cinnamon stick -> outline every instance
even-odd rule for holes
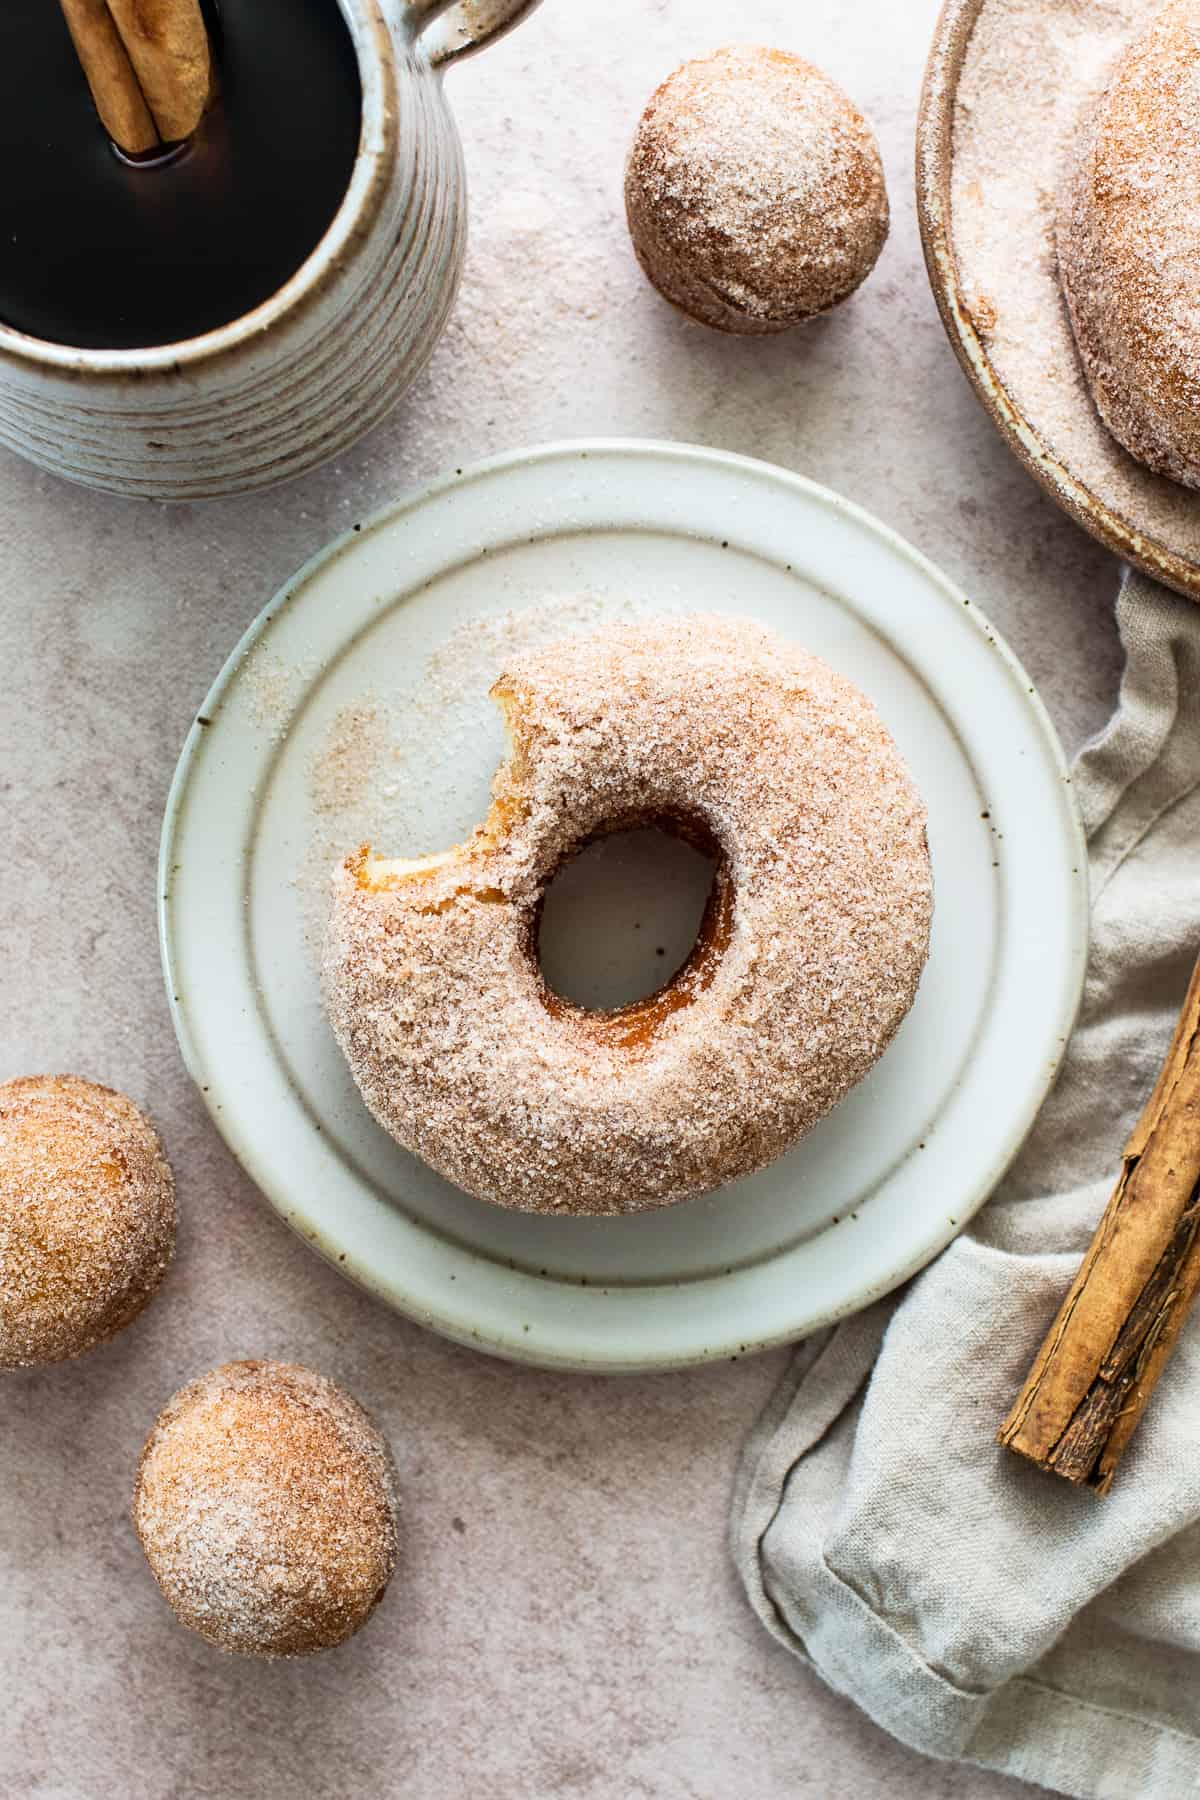
[[[211,95],[212,69],[208,35],[198,0],[108,0],[109,7],[163,144],[179,142],[194,133]]]
[[[1162,1074],[1126,1146],[1118,1182],[1078,1274],[998,1436],[1000,1443],[1070,1481],[1106,1493],[1200,1287],[1200,964],[1198,960]]]
[[[93,96],[99,116],[110,138],[129,155],[140,155],[160,147],[161,140],[117,28],[105,0],[59,0],[70,34]]]
[[[101,120],[113,141],[129,155],[140,155],[186,139],[195,131],[213,92],[214,79],[210,46],[199,0],[59,0]]]

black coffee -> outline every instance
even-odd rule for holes
[[[222,0],[206,9],[212,23],[220,92],[192,143],[173,161],[159,166],[131,167],[116,156],[100,122],[56,0],[0,0],[0,320],[37,337],[90,348],[127,348],[177,342],[230,322],[268,298],[296,271],[328,228],[347,190],[361,130],[361,92],[353,44],[336,0]]]

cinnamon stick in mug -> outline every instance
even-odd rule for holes
[[[212,61],[206,25],[197,0],[108,0],[109,8],[163,144],[179,142],[194,133],[212,93]]]
[[[130,155],[143,154],[158,147],[161,140],[120,35],[105,0],[60,0],[60,5],[102,123],[113,142]]]
[[[1200,1287],[1200,965],[1198,961],[1163,1071],[1125,1150],[1119,1178],[1086,1257],[999,1435],[999,1442],[1070,1481],[1106,1493]]]
[[[119,148],[132,156],[187,139],[196,129],[214,89],[211,51],[199,0],[59,0],[103,125]]]

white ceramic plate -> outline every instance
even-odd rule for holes
[[[568,1368],[616,1371],[689,1365],[791,1340],[882,1295],[931,1259],[982,1202],[1019,1146],[1054,1075],[1077,1008],[1086,950],[1087,888],[1083,843],[1060,747],[1027,676],[981,614],[921,556],[858,508],[779,468],[707,450],[625,441],[549,446],[466,469],[354,529],[313,560],[267,608],[228,661],[186,742],[164,820],[160,917],[165,968],[183,1056],[228,1144],[283,1217],[354,1279],[432,1329],[503,1355]],[[573,1220],[504,1213],[459,1193],[382,1134],[362,1105],[324,1019],[314,958],[314,910],[331,856],[369,833],[381,853],[405,855],[448,846],[482,817],[503,738],[482,697],[511,646],[626,612],[630,595],[643,612],[703,608],[747,613],[805,644],[859,683],[878,704],[928,801],[937,901],[931,956],[914,1008],[877,1069],[798,1148],[760,1175],[673,1209],[627,1219]],[[579,949],[585,976],[602,969],[609,952],[600,935]]]

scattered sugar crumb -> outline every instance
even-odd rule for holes
[[[387,748],[389,720],[378,704],[366,699],[362,702],[343,706],[332,721],[323,750],[314,760],[310,772],[310,795],[313,809],[319,816],[338,815],[355,806],[363,798]]]
[[[248,696],[252,719],[256,725],[269,731],[273,736],[281,736],[291,712],[308,679],[318,671],[315,659],[302,663],[288,663],[273,650],[260,645],[251,649],[242,667],[241,678]]]

